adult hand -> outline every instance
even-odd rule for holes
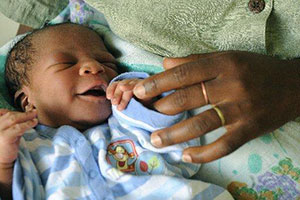
[[[202,91],[201,82],[204,82],[209,102],[217,107],[222,113],[225,119],[224,127],[228,131],[222,136],[212,143],[204,146],[192,147],[185,149],[183,153],[183,160],[187,162],[193,162],[197,163],[208,162],[215,160],[229,154],[248,141],[273,130],[279,127],[300,115],[300,72],[300,64],[299,60],[292,60],[286,61],[267,56],[244,52],[222,52],[200,55],[193,55],[185,58],[165,59],[164,66],[168,70],[150,77],[138,83],[134,89],[134,94],[141,99],[153,97],[170,90],[177,89],[174,93],[155,102],[153,107],[160,112],[167,114],[174,114],[202,106],[206,104],[205,98]],[[151,138],[152,144],[157,147],[162,147],[187,141],[201,136],[221,126],[222,125],[220,117],[214,109],[210,109],[206,111],[186,120],[164,129],[152,133]]]

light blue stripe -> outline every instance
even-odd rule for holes
[[[225,189],[220,187],[220,186],[215,185],[211,184],[210,186],[201,192],[192,199],[195,200],[200,200],[198,199],[207,200],[211,200],[215,198],[225,191]]]
[[[112,191],[115,197],[120,197],[126,195],[131,192],[135,190],[140,187],[144,187],[142,186],[152,177],[148,176],[132,176],[128,181],[117,184],[114,187],[110,188]]]

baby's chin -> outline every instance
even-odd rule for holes
[[[110,113],[106,113],[105,115],[95,117],[95,118],[88,119],[84,119],[73,121],[71,125],[75,128],[81,131],[81,132],[98,125],[100,125],[104,123],[107,123],[109,117],[111,113],[110,111]]]

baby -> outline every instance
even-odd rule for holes
[[[13,188],[13,197],[17,199],[29,198],[40,199],[78,199],[112,199],[132,194],[133,189],[155,183],[145,175],[157,174],[168,175],[155,180],[170,181],[168,188],[181,182],[177,177],[183,177],[188,178],[197,172],[200,166],[181,162],[180,157],[181,150],[188,146],[199,145],[199,141],[195,140],[183,144],[161,149],[157,149],[150,144],[150,135],[152,131],[169,126],[185,118],[185,114],[170,116],[163,115],[145,107],[134,99],[132,90],[140,78],[145,78],[145,74],[135,73],[130,73],[119,75],[115,58],[107,50],[98,34],[89,28],[75,24],[67,23],[43,28],[28,35],[20,42],[14,46],[6,62],[6,78],[10,93],[14,98],[15,105],[23,112],[4,110],[0,110],[0,175],[1,197],[11,198]],[[165,193],[165,189],[161,185],[160,192]],[[111,104],[115,105],[112,114]],[[153,194],[149,193],[149,198],[158,193]],[[175,190],[168,195],[175,195]]]

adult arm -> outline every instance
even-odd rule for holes
[[[225,117],[225,127],[227,132],[213,143],[203,146],[187,148],[183,154],[184,161],[200,163],[212,161],[229,154],[248,141],[266,133],[275,130],[287,122],[294,119],[300,115],[300,60],[281,60],[268,56],[244,52],[223,52],[217,53],[190,56],[186,58],[176,59],[166,59],[164,63],[165,67],[170,69],[146,79],[139,83],[134,90],[134,94],[139,98],[149,98],[160,94],[165,91],[176,89],[178,90],[174,93],[154,103],[154,107],[159,111],[166,114],[174,114],[206,105],[204,96],[202,91],[201,82],[205,83],[209,102],[219,108]],[[151,136],[151,140],[154,146],[162,147],[183,142],[203,135],[221,126],[221,121],[218,115],[214,109],[210,109],[206,111],[171,127],[154,132]]]

